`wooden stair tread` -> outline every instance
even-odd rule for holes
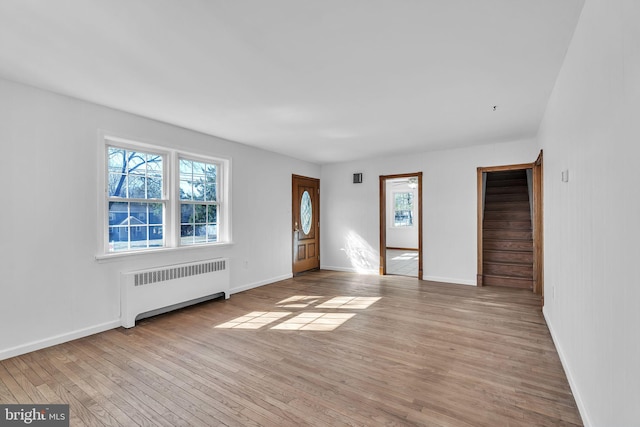
[[[486,182],[487,188],[492,187],[507,187],[505,186],[514,187],[527,186],[527,182],[526,177],[522,179],[497,180],[489,180]]]
[[[516,220],[494,219],[485,219],[483,222],[484,229],[512,229],[525,230],[532,231],[532,225],[530,220]]]
[[[495,250],[493,251],[485,251],[483,259],[483,264],[492,263],[510,264],[529,265],[533,265],[533,251],[519,251],[515,250],[511,251],[507,250]]]
[[[498,286],[518,288],[527,289],[533,289],[533,280],[531,279],[514,278],[510,277],[489,275],[483,275],[483,286]]]
[[[483,263],[485,265],[491,265],[512,266],[532,266],[534,262],[523,262],[503,261],[488,261],[484,260]]]

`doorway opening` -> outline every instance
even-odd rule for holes
[[[392,274],[416,277],[421,281],[423,276],[422,231],[422,172],[404,174],[380,176],[380,275]]]
[[[502,286],[529,289],[544,297],[543,275],[542,162],[542,150],[534,163],[489,167],[479,167],[477,171],[478,201],[478,265],[477,286]]]

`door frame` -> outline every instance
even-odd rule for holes
[[[299,272],[295,272],[295,263],[297,244],[296,225],[295,227],[296,220],[295,216],[296,208],[294,205],[297,204],[297,197],[294,197],[295,185],[296,179],[303,179],[316,182],[318,190],[316,202],[317,210],[318,213],[316,221],[317,228],[316,233],[317,241],[318,271],[320,268],[321,257],[320,252],[320,244],[321,240],[320,231],[320,179],[316,178],[293,174],[292,173],[291,184],[291,204],[292,208],[291,217],[291,230],[292,234],[291,238],[292,246],[291,258],[292,266],[292,275],[295,276],[314,269]]]
[[[483,232],[484,196],[483,173],[516,170],[521,170],[532,169],[532,174],[533,215],[532,219],[534,251],[533,278],[533,292],[543,297],[544,304],[544,277],[543,262],[544,258],[543,247],[543,151],[541,150],[535,162],[529,163],[477,168],[477,286],[482,288],[483,266]]]
[[[418,280],[423,280],[423,221],[422,184],[423,172],[410,173],[390,175],[380,175],[379,182],[380,197],[379,202],[380,228],[380,262],[379,275],[387,275],[386,254],[386,232],[387,224],[386,187],[386,182],[391,179],[416,177],[418,180],[417,190],[418,196],[417,200],[418,212]]]

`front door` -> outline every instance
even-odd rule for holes
[[[293,256],[293,274],[314,269],[319,269],[320,265],[319,226],[319,180],[317,179],[293,175],[292,180],[292,202]]]

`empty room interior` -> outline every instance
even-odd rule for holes
[[[0,173],[4,197],[0,213],[0,405],[28,410],[35,405],[68,405],[69,425],[249,425],[604,426],[640,426],[640,290],[635,264],[640,258],[640,198],[634,198],[640,145],[640,2],[633,0],[485,0],[199,1],[0,0]]]

